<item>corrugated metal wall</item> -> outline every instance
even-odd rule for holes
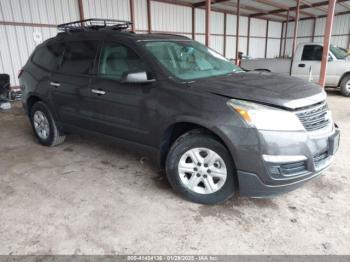
[[[29,24],[5,25],[0,25],[0,72],[10,73],[12,85],[18,85],[17,74],[18,70],[24,65],[35,46],[46,39],[56,35],[55,25],[70,21],[79,20],[79,9],[77,0],[0,0],[0,21],[23,23]],[[184,35],[190,38],[192,37],[192,8],[188,6],[177,5],[155,1],[151,1],[151,23],[153,32],[165,32]],[[130,0],[82,0],[85,18],[110,18],[126,20],[130,20]],[[251,36],[249,49],[251,57],[264,57],[266,29],[266,20],[256,19],[251,19]],[[224,14],[219,12],[211,12],[211,28],[210,47],[222,54],[224,53]],[[227,14],[226,23],[226,57],[235,59],[236,45],[236,15]],[[148,28],[147,11],[147,0],[134,0],[135,10],[135,26],[136,32],[147,32]],[[270,22],[267,56],[272,57],[276,55],[276,51],[279,47],[279,42],[281,23]],[[195,40],[205,43],[205,10],[196,8],[195,13]],[[240,17],[240,28],[239,51],[247,53],[248,17]]]
[[[36,45],[48,38],[54,36],[57,32],[56,28],[52,27],[13,25],[0,25],[0,72],[4,72],[10,74],[12,85],[18,85],[17,72],[25,63],[32,52]],[[76,0],[63,0],[59,1],[55,0],[0,0],[0,21],[23,23],[56,24],[80,19],[79,16],[78,6]]]
[[[350,23],[350,13],[345,15],[339,15],[334,17],[334,21],[331,42],[333,44],[344,48],[348,48],[349,41]],[[312,42],[313,25],[314,21],[312,20],[304,20],[299,22],[297,44],[308,42]],[[315,33],[314,42],[323,43],[324,37],[323,37],[325,29],[326,18],[317,18],[315,26]],[[290,56],[292,52],[292,41],[294,30],[294,22],[290,22],[288,26],[287,35],[286,54]],[[285,30],[285,24],[282,30]]]
[[[130,20],[130,13],[129,0],[82,0],[84,13],[85,18],[107,18],[111,19]]]
[[[226,57],[231,58],[236,58],[236,39],[237,31],[236,33],[237,20],[237,16],[228,14],[227,17],[227,38],[226,49],[227,47]],[[239,36],[240,34],[239,42],[239,51],[244,52],[242,53],[247,54],[247,46],[248,24],[248,18],[246,17],[240,17],[239,26]]]

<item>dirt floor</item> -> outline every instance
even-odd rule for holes
[[[41,146],[35,140],[28,121],[19,104],[8,112],[0,112],[0,254],[204,254],[350,254],[350,179],[349,175],[350,135],[350,98],[343,97],[337,92],[329,92],[329,103],[342,134],[340,150],[333,165],[324,175],[293,192],[272,199],[262,200],[237,197],[221,205],[207,206],[187,202],[173,192],[161,172],[154,166],[137,155],[124,149],[86,137],[69,136],[63,145],[52,148]]]

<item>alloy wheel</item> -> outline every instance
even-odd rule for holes
[[[44,113],[41,111],[36,111],[34,114],[33,118],[33,122],[35,130],[37,134],[41,139],[45,140],[49,137],[50,131],[49,121],[48,120]]]
[[[181,157],[178,166],[178,173],[183,184],[189,189],[194,192],[201,194],[211,194],[221,189],[225,183],[227,176],[227,169],[224,161],[217,153],[210,149],[206,148],[193,148],[184,153]]]

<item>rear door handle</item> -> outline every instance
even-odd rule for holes
[[[55,87],[59,87],[61,84],[57,82],[50,82],[50,85]]]
[[[298,67],[305,67],[305,64],[299,64]]]
[[[104,90],[100,89],[91,89],[91,92],[98,95],[105,95],[106,93]]]

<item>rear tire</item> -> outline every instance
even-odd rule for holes
[[[235,191],[235,180],[236,170],[230,154],[224,145],[213,136],[196,130],[187,133],[179,137],[172,146],[167,156],[166,165],[166,172],[169,182],[175,190],[185,198],[193,202],[204,204],[216,204],[224,201],[234,195]]]
[[[349,97],[350,95],[350,75],[348,75],[346,76],[342,79],[340,86],[341,90],[341,93],[345,96]]]
[[[44,102],[40,101],[34,104],[31,109],[30,114],[30,118],[33,129],[36,136],[38,140],[42,145],[49,146],[55,146],[63,143],[65,139],[65,135],[58,129],[54,119],[47,105]]]

